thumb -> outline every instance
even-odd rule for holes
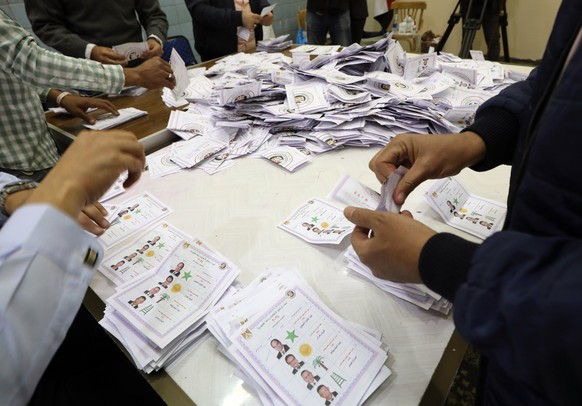
[[[380,214],[379,212],[367,209],[349,206],[344,209],[344,216],[351,222],[358,226],[368,229],[373,229],[376,224]]]
[[[400,205],[404,204],[405,201],[409,194],[425,179],[420,171],[417,166],[413,165],[408,172],[404,174],[396,186],[394,191],[393,198],[396,203]]]

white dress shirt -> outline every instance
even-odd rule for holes
[[[0,405],[25,405],[29,400],[44,371],[62,342],[81,304],[88,285],[94,274],[103,251],[97,240],[84,231],[73,219],[49,205],[27,205],[16,211],[0,231]]]

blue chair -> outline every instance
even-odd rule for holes
[[[198,63],[191,47],[189,40],[185,36],[179,35],[177,36],[173,36],[168,38],[164,45],[164,51],[162,57],[163,60],[169,61],[172,49],[175,48],[185,62],[186,66],[193,65]]]

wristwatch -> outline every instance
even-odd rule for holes
[[[6,212],[5,205],[6,200],[9,195],[20,191],[32,189],[36,188],[39,184],[37,182],[30,180],[23,180],[7,184],[0,190],[0,212],[6,216],[10,215]]]

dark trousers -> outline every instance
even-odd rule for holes
[[[487,52],[486,59],[492,61],[498,61],[500,53],[500,27],[499,23],[500,13],[500,2],[505,0],[489,0],[485,8],[482,21],[482,27],[487,47]],[[469,18],[478,19],[480,16],[483,9],[484,0],[473,0],[471,9],[469,14]],[[469,4],[469,0],[461,0],[460,7],[463,20],[466,17]]]
[[[28,406],[56,406],[81,405],[85,406],[122,405],[141,405],[156,406],[165,404],[126,356],[122,352],[84,306],[81,307],[63,342],[42,377]]]

